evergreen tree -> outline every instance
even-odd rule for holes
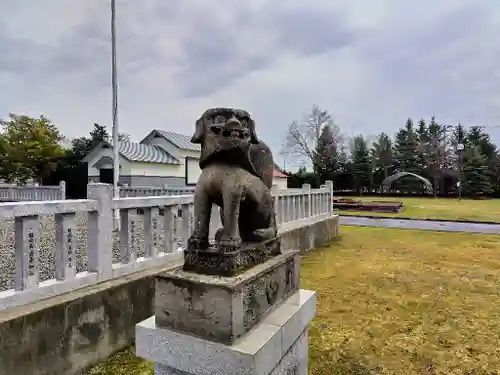
[[[417,159],[418,163],[421,167],[422,172],[421,173],[422,176],[428,178],[430,177],[426,168],[426,155],[429,149],[429,140],[430,142],[428,128],[426,121],[423,118],[419,120],[417,127],[415,131],[415,138],[417,142],[418,151],[418,155]]]
[[[314,163],[315,172],[319,175],[321,182],[330,179],[335,182],[334,175],[338,168],[337,157],[338,157],[337,144],[331,129],[328,124],[321,129],[321,133],[318,139],[314,153],[315,162]]]
[[[409,117],[404,127],[397,132],[396,136],[394,150],[395,159],[399,171],[409,172],[420,175],[422,174],[422,166],[419,159],[419,148],[418,139],[414,127],[412,119]],[[421,185],[420,181],[413,179],[396,180],[395,186],[402,190],[413,191],[421,191]]]
[[[464,126],[459,123],[458,124],[454,129],[452,134],[452,138],[451,142],[454,148],[456,149],[457,145],[460,144],[466,145],[467,141],[467,133],[464,127]]]
[[[488,161],[492,160],[496,155],[497,150],[495,144],[491,141],[490,137],[481,127],[477,126],[472,126],[467,133],[466,138],[467,139],[466,148],[477,146],[480,153],[485,156]]]
[[[424,143],[428,141],[428,135],[429,137],[428,131],[428,127],[426,122],[423,118],[419,120],[417,128],[415,134],[416,132],[416,138],[419,143]]]
[[[422,170],[418,160],[418,142],[412,119],[409,117],[404,127],[400,129],[396,135],[396,139],[394,149],[395,158],[399,169],[407,172],[418,173]]]
[[[482,127],[476,126],[472,126],[469,130],[467,134],[467,141],[466,148],[477,147],[480,154],[484,156],[486,160],[487,168],[487,175],[490,181],[491,185],[496,185],[497,167],[497,149],[495,144],[491,140],[489,134],[484,131]]]
[[[492,189],[494,194],[498,196],[499,194],[500,196],[500,153],[497,153],[493,164],[492,173],[493,175],[491,181],[492,179]]]
[[[361,135],[356,135],[353,139],[351,155],[352,155],[352,173],[354,185],[353,187],[360,193],[365,189],[369,189],[371,186],[371,178],[372,174],[370,154],[368,144],[365,138]]]
[[[436,196],[439,188],[439,179],[441,172],[446,165],[446,160],[447,156],[445,140],[444,138],[445,128],[436,122],[434,116],[433,116],[428,126],[427,139],[425,144],[423,144],[424,148],[424,163],[427,176],[432,180],[433,184],[434,196]]]
[[[377,184],[380,184],[382,180],[388,177],[389,173],[389,169],[394,163],[393,147],[392,140],[387,134],[382,132],[376,136],[376,138],[371,147],[370,154],[373,165],[375,169],[382,173],[376,173],[378,177]],[[379,175],[382,174],[382,177]]]
[[[492,188],[489,176],[488,175],[488,166],[487,161],[484,155],[482,155],[478,146],[473,146],[466,150],[464,159],[462,183],[462,190],[464,195],[472,197],[476,197],[489,194],[492,192]]]

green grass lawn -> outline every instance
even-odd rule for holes
[[[301,288],[316,290],[318,294],[317,317],[311,322],[309,348],[310,354],[309,375],[349,375],[392,374],[396,375],[437,374],[483,375],[500,374],[500,286],[497,282],[500,278],[500,236],[373,228],[343,227],[341,239],[327,247],[313,251],[302,257],[301,274]],[[130,350],[120,353],[91,371],[88,375],[153,375],[151,364],[137,359]]]
[[[460,220],[479,221],[487,221],[500,222],[500,199],[476,200],[472,200],[464,199],[460,201],[450,198],[412,198],[390,197],[346,197],[352,199],[356,199],[370,201],[374,200],[393,201],[402,201],[405,207],[398,213],[382,213],[362,211],[356,211],[338,210],[337,213],[344,215],[362,215],[379,216],[402,217],[436,219]]]

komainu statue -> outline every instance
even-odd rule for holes
[[[264,261],[267,256],[280,253],[273,199],[271,192],[273,178],[274,164],[272,153],[268,146],[257,137],[254,122],[247,111],[230,108],[214,108],[206,111],[196,123],[196,128],[191,142],[201,144],[201,155],[199,164],[202,171],[195,189],[194,200],[194,227],[185,252],[185,270],[196,270],[216,274],[233,274],[235,269],[250,266]],[[222,227],[216,232],[214,245],[209,243],[209,232],[211,212],[213,203],[220,207]]]

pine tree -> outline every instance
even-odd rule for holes
[[[418,139],[414,127],[412,119],[409,117],[403,129],[401,128],[396,135],[394,150],[395,160],[398,166],[398,170],[401,172],[407,172],[422,175],[422,166],[419,159],[419,148]],[[402,190],[413,191],[421,191],[421,182],[412,178],[413,179],[407,179],[396,181],[395,186]]]
[[[399,169],[403,171],[415,173],[419,173],[421,169],[418,160],[418,146],[417,137],[414,128],[413,122],[411,118],[409,118],[404,127],[400,129],[396,135],[395,150],[395,156]]]
[[[319,175],[321,182],[330,179],[334,180],[334,175],[337,171],[338,167],[337,156],[338,158],[337,142],[335,139],[330,126],[326,125],[321,129],[321,133],[318,139],[314,153],[314,157],[315,161],[314,164],[315,172]]]
[[[354,188],[360,193],[365,189],[369,189],[371,185],[371,181],[372,173],[370,154],[368,144],[366,140],[362,135],[358,135],[353,138],[352,150],[351,154],[353,167],[352,173],[354,184]]]
[[[477,147],[480,154],[484,156],[488,167],[487,174],[491,184],[494,185],[496,178],[497,150],[496,145],[492,142],[489,134],[484,131],[482,127],[476,126],[472,126],[469,130],[467,134],[467,143],[466,147]]]
[[[426,177],[429,177],[433,181],[434,195],[436,197],[439,187],[439,177],[443,168],[445,168],[446,164],[447,153],[444,135],[445,129],[442,125],[438,124],[433,115],[428,127],[426,143],[423,144],[425,157],[424,158],[424,165],[426,172]]]
[[[479,147],[475,146],[467,149],[465,153],[462,177],[462,190],[464,195],[472,197],[476,197],[489,194],[492,192],[492,188],[489,176],[488,175],[488,162],[484,155],[481,154]]]
[[[373,163],[375,167],[383,170],[384,179],[388,177],[388,171],[389,167],[393,165],[394,161],[393,147],[392,140],[386,133],[382,132],[383,133],[378,134],[375,141],[373,143],[370,152]]]
[[[418,146],[417,161],[420,166],[422,176],[428,178],[430,176],[426,168],[426,160],[427,154],[429,150],[429,132],[428,127],[426,122],[423,118],[419,120],[417,127],[415,131],[415,138]]]
[[[423,118],[419,120],[418,125],[416,131],[416,135],[419,142],[426,142],[428,138],[428,128],[425,119],[423,119]]]
[[[452,135],[452,144],[455,149],[456,149],[458,144],[461,144],[466,145],[467,143],[467,133],[464,127],[464,126],[459,123],[458,124],[454,129]]]

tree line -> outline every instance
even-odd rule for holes
[[[438,123],[434,116],[416,121],[409,118],[393,137],[383,132],[372,138],[361,134],[349,137],[336,125],[328,111],[315,105],[302,121],[295,121],[288,126],[282,153],[288,159],[302,160],[305,164],[289,177],[292,187],[308,182],[317,187],[326,180],[333,180],[335,190],[350,190],[359,194],[381,191],[383,179],[400,172],[410,172],[421,176],[432,182],[433,195],[447,195],[456,194],[458,181],[464,196],[500,196],[500,151],[483,127],[473,126],[467,129],[460,124],[452,126]],[[7,120],[0,120],[0,180],[9,183],[23,184],[29,181],[52,186],[63,180],[67,182],[68,197],[86,197],[87,167],[82,161],[83,157],[100,142],[111,140],[106,126],[95,123],[88,136],[72,139],[67,148],[62,145],[66,138],[56,125],[45,116],[35,118],[24,115],[10,114]],[[394,182],[390,188],[395,191],[417,194],[425,192],[421,181],[412,177],[404,177]],[[128,134],[119,134],[121,140],[129,139]]]
[[[0,180],[6,183],[24,184],[30,181],[45,185],[55,185],[64,180],[67,184],[67,197],[72,198],[86,198],[87,166],[82,160],[86,154],[102,141],[110,141],[111,137],[106,127],[95,122],[88,136],[73,138],[66,147],[63,143],[67,140],[57,126],[49,119],[43,115],[37,118],[11,113],[7,120],[0,120]],[[118,134],[121,140],[129,139],[128,134]]]
[[[326,180],[333,180],[335,190],[352,191],[358,194],[372,192],[381,192],[384,187],[382,183],[386,178],[399,172],[409,172],[423,177],[432,183],[432,194],[444,196],[456,194],[459,187],[464,196],[474,197],[500,195],[500,151],[482,126],[472,126],[467,129],[459,123],[455,125],[440,124],[434,115],[427,119],[422,118],[416,121],[409,117],[402,127],[393,136],[382,132],[373,137],[360,134],[350,137],[343,133],[327,111],[315,105],[302,121],[294,121],[288,127],[283,147],[282,154],[286,159],[300,160],[304,163],[297,172],[290,174],[290,182],[293,188],[305,182],[318,186]],[[418,178],[408,175],[393,182],[390,186],[390,191],[409,194],[425,194],[425,185]]]

